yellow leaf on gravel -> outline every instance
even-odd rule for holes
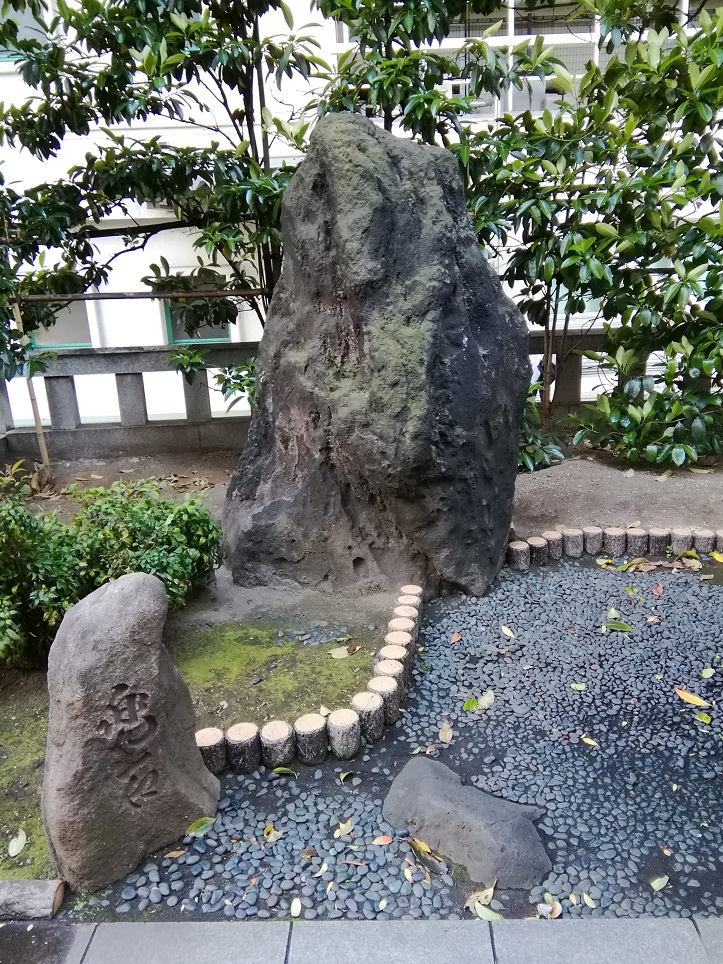
[[[720,563],[723,563],[723,552],[715,551],[711,551],[710,555],[714,560]]]
[[[655,893],[661,890],[669,883],[669,877],[666,875],[660,875],[662,876],[657,876],[650,879],[650,885]]]
[[[598,742],[593,739],[587,736],[583,736],[582,738],[582,742],[592,746],[598,746]]]
[[[386,845],[390,844],[394,839],[387,835],[381,835],[373,840],[372,843],[374,845]]]
[[[296,918],[300,917],[302,907],[300,898],[297,897],[291,902],[290,915],[292,918]]]
[[[439,731],[439,738],[442,743],[449,744],[453,737],[453,729],[447,720],[444,720]]]
[[[327,870],[328,866],[326,862],[323,862],[318,872],[312,875],[315,878],[321,877]]]
[[[474,904],[478,903],[484,906],[490,905],[489,904],[493,898],[496,881],[494,881],[492,885],[481,890],[473,892],[469,895],[465,904],[465,908],[475,912]]]
[[[710,703],[700,697],[681,688],[676,688],[675,692],[681,700],[691,705],[703,708],[709,707]]]
[[[597,906],[595,901],[593,899],[588,893],[583,893],[583,899],[584,903],[589,907],[594,909]]]
[[[407,867],[404,871],[404,875],[408,882],[413,883],[413,876],[414,872],[411,867]]]
[[[511,639],[515,638],[513,631],[508,627],[504,625],[501,625],[501,632],[507,637]]]

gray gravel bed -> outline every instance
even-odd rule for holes
[[[155,856],[104,893],[69,901],[60,915],[72,919],[287,919],[295,910],[301,919],[433,919],[469,916],[462,908],[472,886],[453,866],[427,874],[414,856],[406,830],[386,825],[380,809],[389,784],[413,753],[431,753],[480,789],[547,810],[538,827],[553,864],[552,874],[531,892],[497,892],[492,906],[506,917],[529,916],[547,893],[561,902],[563,917],[689,916],[723,910],[723,818],[721,724],[715,708],[723,681],[723,586],[699,579],[698,573],[604,571],[592,564],[562,561],[561,565],[521,574],[504,570],[485,598],[453,597],[427,607],[413,691],[401,722],[344,768],[333,760],[316,769],[297,766],[296,780],[259,770],[249,777],[224,775],[219,810],[212,830],[202,839],[189,837]],[[695,718],[700,709],[680,700],[676,687],[709,701],[710,724]],[[600,631],[612,608],[633,631]],[[463,710],[464,701],[494,691],[492,708]],[[454,734],[448,747],[439,741],[439,727],[447,719]],[[263,838],[269,824],[282,835],[274,841]]]

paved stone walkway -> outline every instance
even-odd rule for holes
[[[307,922],[237,923],[128,923],[88,925],[10,923],[0,926],[0,964],[431,964],[646,964],[723,964],[723,918],[698,918],[693,920],[648,918],[612,920],[502,921],[491,924],[480,921]]]

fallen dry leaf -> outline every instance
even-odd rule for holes
[[[450,743],[453,737],[453,731],[451,726],[447,720],[444,720],[439,731],[439,740],[446,745]]]
[[[663,587],[660,582],[656,582],[652,587],[651,592],[657,597],[662,596],[663,592]]]
[[[681,700],[691,705],[704,708],[710,707],[710,703],[700,697],[681,688],[676,688],[675,692]]]
[[[393,838],[387,835],[381,835],[374,839],[371,844],[381,846],[387,845],[393,842]]]
[[[456,631],[451,634],[450,639],[450,644],[454,644],[462,640],[462,636],[460,632]]]

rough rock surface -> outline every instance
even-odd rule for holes
[[[52,860],[60,876],[74,888],[93,891],[131,871],[146,854],[176,840],[198,817],[216,814],[220,783],[205,767],[195,741],[195,714],[188,690],[161,641],[167,609],[167,596],[162,582],[152,575],[129,574],[96,590],[66,613],[50,652],[48,672],[50,711],[42,800],[42,811]]]
[[[247,586],[291,579],[300,583],[365,591],[388,583],[410,581],[483,593],[499,567],[510,524],[515,481],[519,426],[529,379],[526,325],[486,264],[466,210],[460,177],[452,154],[387,134],[359,115],[343,114],[323,118],[312,136],[310,149],[285,193],[282,211],[284,262],[257,359],[258,385],[249,437],[229,488],[225,512],[226,545],[235,581]]]
[[[542,817],[545,811],[540,808],[512,803],[462,784],[460,777],[442,763],[425,759],[416,759],[409,762],[395,779],[384,803],[383,816],[395,827],[405,827],[445,857],[465,867],[471,880],[489,885],[496,880],[499,887],[528,889],[536,885],[552,867],[532,821]]]

